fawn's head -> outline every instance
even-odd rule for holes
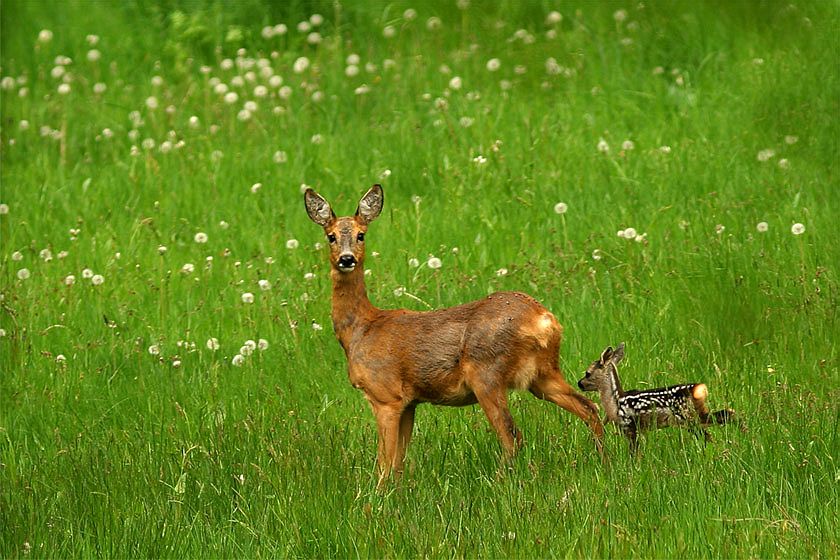
[[[381,186],[376,184],[361,198],[354,216],[348,217],[337,217],[326,200],[311,188],[305,191],[304,198],[307,213],[312,221],[323,227],[329,244],[330,252],[330,262],[333,268],[342,273],[352,272],[356,267],[364,261],[365,252],[364,241],[368,225],[379,215],[382,209],[384,200],[384,194]]]
[[[585,377],[578,382],[579,389],[586,391],[598,391],[613,370],[617,375],[617,364],[621,361],[624,356],[624,343],[620,343],[614,351],[610,345],[603,351],[599,359],[591,363],[585,373]]]

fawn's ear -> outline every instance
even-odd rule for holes
[[[617,347],[613,353],[612,358],[613,363],[616,364],[622,360],[624,356],[624,349],[625,345],[622,341]]]
[[[613,354],[613,350],[611,346],[609,346],[602,352],[600,360],[602,364],[606,364],[611,358]]]
[[[361,199],[355,214],[366,225],[370,223],[379,216],[384,204],[384,194],[381,185],[375,184]]]
[[[312,189],[308,187],[304,194],[305,207],[308,215],[312,221],[321,226],[325,227],[334,220],[337,219],[335,215],[327,201]]]

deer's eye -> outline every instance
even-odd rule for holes
[[[327,235],[328,240],[330,244],[334,244],[337,240],[337,239],[336,235],[331,233]]]
[[[362,242],[363,242],[365,238],[365,234],[363,232],[359,232],[357,235],[357,241]]]

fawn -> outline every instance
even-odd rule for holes
[[[346,354],[350,384],[362,391],[372,407],[378,429],[378,468],[380,485],[393,471],[395,478],[401,475],[407,446],[411,438],[417,404],[424,403],[451,406],[480,405],[501,442],[505,458],[509,459],[521,444],[521,436],[509,411],[507,392],[512,389],[527,389],[538,398],[550,401],[583,419],[593,431],[598,452],[602,451],[603,427],[594,404],[571,387],[559,371],[558,358],[562,327],[553,314],[528,295],[515,292],[498,292],[471,303],[427,312],[379,309],[370,302],[366,293],[364,269],[366,231],[383,209],[384,195],[381,185],[374,185],[361,199],[353,217],[337,217],[326,200],[310,188],[304,194],[305,208],[311,220],[323,227],[329,246],[332,287],[332,317],[335,334]]]
[[[578,384],[581,390],[599,392],[607,420],[618,424],[619,428],[629,441],[631,453],[635,453],[637,449],[637,434],[640,430],[679,425],[686,425],[698,428],[708,442],[712,438],[704,428],[712,424],[724,424],[734,419],[734,411],[727,409],[710,413],[705,401],[709,392],[705,384],[686,384],[641,391],[636,390],[624,391],[619,380],[617,365],[624,356],[624,342],[614,350],[610,346],[604,350],[600,358],[591,364]]]

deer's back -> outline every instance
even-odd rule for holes
[[[499,292],[476,301],[450,308],[425,312],[402,310],[378,310],[366,330],[347,348],[353,384],[367,390],[381,386],[392,387],[387,397],[400,398],[411,396],[414,400],[454,405],[475,403],[469,375],[495,375],[510,388],[525,388],[542,365],[556,365],[562,328],[553,315],[531,296],[516,292]]]

